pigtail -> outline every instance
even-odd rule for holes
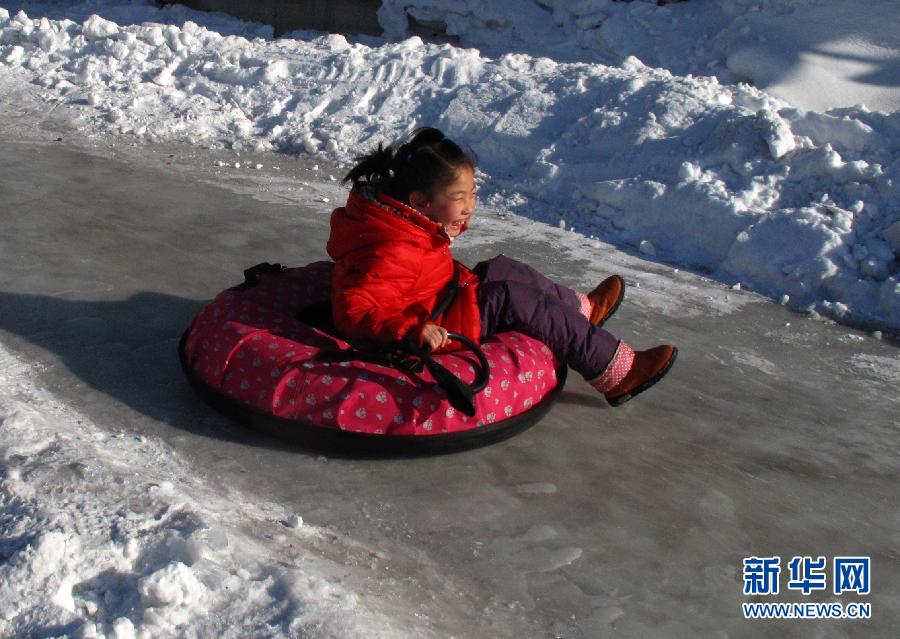
[[[394,152],[392,145],[384,146],[380,142],[377,149],[371,153],[356,157],[357,164],[343,177],[342,183],[352,183],[353,188],[363,183],[368,183],[374,185],[376,189],[380,190],[389,183],[393,176]]]
[[[401,145],[398,149],[396,156],[397,164],[412,164],[420,151],[426,151],[446,140],[446,136],[438,129],[431,127],[424,127],[415,131],[411,139],[406,143]]]
[[[433,126],[417,129],[408,140],[396,146],[379,144],[376,151],[356,158],[357,163],[343,179],[343,183],[351,182],[354,188],[364,184],[370,185],[377,193],[384,193],[402,202],[407,202],[412,191],[433,192],[435,188],[453,181],[460,167],[465,166],[474,170],[477,164],[477,158],[471,150],[463,149]]]

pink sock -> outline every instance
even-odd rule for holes
[[[580,312],[588,319],[590,319],[592,309],[592,305],[586,293],[577,292],[576,294],[580,303]]]
[[[630,345],[623,340],[620,340],[615,353],[611,359],[603,373],[593,380],[588,382],[603,394],[607,393],[620,383],[631,369],[635,356],[635,352]]]

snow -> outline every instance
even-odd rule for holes
[[[340,568],[296,551],[285,538],[282,554],[274,564],[265,540],[287,535],[310,540],[326,534],[277,504],[254,501],[226,487],[213,486],[198,478],[190,463],[165,444],[140,436],[106,432],[60,401],[34,381],[38,371],[0,346],[0,637],[171,637],[189,629],[190,636],[308,636],[404,636],[404,632],[366,607],[357,595],[341,587]]]
[[[900,35],[895,26],[896,3],[892,0],[868,0],[863,11],[856,3],[839,0],[706,0],[656,6],[655,0],[616,2],[609,0],[537,0],[530,2],[495,0],[486,7],[476,1],[437,2],[433,0],[385,0],[378,16],[387,33],[397,39],[407,35],[409,18],[447,26],[445,33],[492,56],[515,50],[559,60],[600,62],[613,65],[632,55],[649,66],[665,68],[679,75],[715,75],[722,83],[748,82],[807,111],[866,104],[871,110],[894,111],[900,108],[900,96],[895,89],[900,82]]]
[[[479,153],[482,200],[576,235],[595,260],[613,244],[657,261],[702,272],[739,290],[757,291],[791,307],[882,330],[900,331],[900,143],[900,55],[892,2],[872,0],[863,9],[841,0],[710,0],[657,7],[649,2],[544,0],[479,3],[471,1],[385,0],[380,21],[394,41],[303,33],[273,41],[271,28],[174,6],[158,11],[152,2],[84,0],[79,2],[4,2],[0,10],[0,80],[6,101],[25,85],[39,90],[48,107],[82,134],[250,151],[307,154],[345,166],[359,151],[431,123]],[[34,369],[0,348],[0,636],[161,636],[187,629],[197,636],[305,635],[310,628],[327,636],[399,636],[398,628],[377,616],[335,578],[333,568],[298,554],[274,564],[256,535],[320,535],[301,515],[205,484],[175,451],[159,442],[104,431],[36,385]],[[407,33],[407,13],[421,21],[442,22],[463,47],[427,43]],[[891,382],[898,380],[896,360],[861,355],[853,365]],[[732,354],[736,363],[776,375],[778,367],[750,352]],[[563,566],[579,558],[579,548],[564,548],[547,566]],[[683,314],[742,303],[726,296]],[[526,484],[521,491],[542,494],[556,491],[552,484]],[[227,163],[233,169],[263,168],[260,162]]]

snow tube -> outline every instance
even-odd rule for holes
[[[356,454],[432,454],[477,447],[507,438],[535,424],[546,412],[565,380],[566,369],[543,343],[518,332],[501,332],[482,341],[481,350],[490,368],[485,387],[475,395],[473,417],[451,406],[447,394],[428,369],[413,372],[354,355],[362,353],[335,335],[328,321],[310,322],[310,310],[329,308],[332,262],[318,262],[292,269],[264,264],[245,271],[246,282],[224,291],[197,314],[180,341],[179,354],[186,375],[203,398],[215,408],[253,428],[306,447],[344,451]],[[469,350],[435,354],[433,358],[462,381],[471,384],[481,372],[478,358]]]

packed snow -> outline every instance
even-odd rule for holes
[[[229,637],[267,636],[394,637],[403,635],[395,619],[384,619],[371,605],[341,585],[348,570],[312,553],[317,541],[331,537],[329,532],[303,522],[302,517],[277,504],[251,499],[227,487],[200,480],[189,462],[161,441],[122,432],[109,433],[58,400],[35,380],[36,370],[0,346],[0,637],[104,637],[126,639],[181,635]],[[280,549],[276,562],[271,555],[273,544]]]
[[[385,0],[378,15],[386,33],[396,39],[408,35],[411,22],[493,56],[516,50],[561,61],[589,61],[615,65],[628,56],[636,56],[648,66],[665,68],[678,75],[713,75],[724,83],[746,82],[808,111],[865,104],[869,109],[890,112],[900,108],[900,33],[895,26],[896,2],[892,0],[869,0],[862,11],[858,3],[836,0],[706,0],[656,6],[656,1],[573,0],[494,0],[488,4],[469,0]]]
[[[90,134],[126,135],[149,141],[174,140],[205,146],[313,154],[344,164],[377,141],[395,139],[417,126],[433,123],[478,152],[483,173],[482,197],[488,203],[634,249],[651,258],[708,273],[721,280],[851,324],[888,329],[900,328],[900,210],[898,206],[900,114],[858,106],[806,111],[747,84],[725,84],[713,75],[679,75],[630,55],[615,67],[597,62],[560,62],[522,52],[489,57],[476,49],[426,43],[415,36],[399,42],[349,40],[336,34],[292,38],[244,37],[236,26],[225,35],[183,18],[186,12],[155,11],[146,3],[66,3],[65,13],[78,19],[40,17],[61,8],[53,3],[23,3],[32,16],[10,4],[0,11],[0,60],[6,83],[20,81],[40,84],[49,103],[70,109],[77,127]],[[655,8],[645,3],[577,2],[635,26]],[[802,20],[802,7],[817,11],[840,2],[805,4],[789,12],[775,0],[760,15]],[[565,17],[571,3],[546,3],[575,47],[579,19]],[[706,19],[693,8],[683,21],[719,29],[730,12],[722,2]],[[644,24],[660,52],[668,51],[657,18]],[[662,7],[669,17],[696,2]],[[754,22],[744,17],[739,31],[753,30]],[[677,22],[671,38],[685,37]],[[436,12],[436,2],[415,5]],[[113,21],[87,11],[100,11],[121,21]],[[468,26],[448,20],[462,34]]]
[[[244,150],[307,154],[342,165],[379,141],[394,139],[421,125],[436,125],[480,155],[482,196],[489,205],[571,231],[574,244],[587,235],[651,259],[710,275],[735,288],[760,292],[783,304],[875,329],[900,330],[900,103],[898,38],[890,0],[872,1],[862,10],[842,0],[724,0],[678,3],[549,0],[493,2],[487,10],[474,1],[387,0],[379,16],[387,34],[399,41],[299,32],[275,41],[269,27],[142,1],[0,2],[0,83],[6,101],[22,86],[39,87],[48,107],[83,134]],[[267,545],[280,535],[316,538],[317,529],[275,504],[253,503],[200,480],[176,452],[158,442],[110,433],[63,405],[36,383],[34,369],[0,349],[0,636],[150,637],[185,632],[226,636],[379,636],[397,636],[397,625],[383,621],[331,576],[335,569],[297,552],[273,566]],[[440,25],[460,46],[428,43],[407,33],[410,14],[421,23]],[[896,362],[860,357],[853,365],[896,379]],[[748,352],[738,362],[760,369],[771,365]],[[553,493],[553,485],[531,484],[522,491]]]

